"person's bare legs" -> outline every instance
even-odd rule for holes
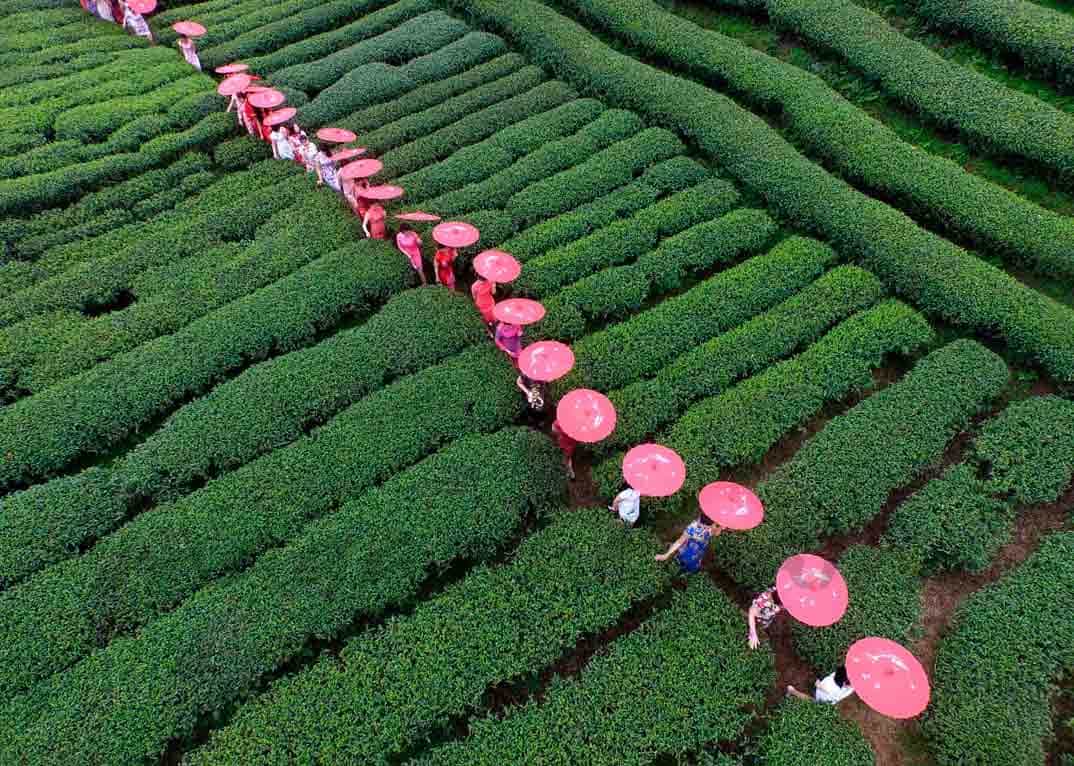
[[[575,480],[575,473],[573,465],[573,457],[566,457],[566,467],[567,475],[570,480]]]
[[[798,690],[793,686],[788,686],[786,691],[787,695],[792,696],[807,701],[812,701],[813,698]]]

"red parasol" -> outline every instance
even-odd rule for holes
[[[629,450],[623,458],[622,469],[623,476],[629,485],[643,495],[659,497],[670,496],[680,489],[685,480],[686,472],[684,463],[675,451],[657,444],[641,444]]]
[[[340,172],[340,178],[347,180],[371,177],[382,170],[383,165],[379,160],[371,159],[363,159],[351,163],[343,167]]]
[[[365,147],[358,147],[356,148],[349,148],[340,150],[330,155],[330,159],[335,162],[339,162],[356,157],[361,156],[368,151]]]
[[[453,248],[467,247],[477,242],[480,237],[478,229],[470,224],[461,222],[445,222],[437,225],[432,232],[433,239],[438,243],[446,247]]]
[[[738,484],[720,481],[708,484],[699,492],[699,504],[704,514],[713,521],[725,528],[739,531],[751,529],[757,526],[764,520],[764,510],[761,501],[750,489]]]
[[[497,304],[494,309],[493,314],[498,321],[517,325],[529,325],[541,320],[545,314],[545,309],[542,304],[533,300],[516,298],[503,301]]]
[[[556,341],[541,341],[528,346],[521,352],[518,362],[520,371],[530,379],[545,382],[555,380],[567,374],[573,367],[575,359],[571,347]]]
[[[845,663],[850,680],[855,691],[869,707],[891,718],[902,719],[915,717],[927,707],[930,696],[930,686],[928,677],[920,662],[900,644],[884,638],[868,637],[855,642],[847,652]]]
[[[608,398],[599,392],[587,389],[577,389],[571,391],[562,398],[557,406],[556,419],[564,433],[579,442],[592,443],[599,442],[611,434],[615,427],[616,413],[614,406]]]
[[[272,89],[267,89],[262,91],[258,91],[249,96],[248,100],[251,105],[258,108],[267,109],[273,109],[281,105],[286,101],[286,97],[282,92]]]
[[[286,108],[270,112],[263,121],[264,125],[272,127],[286,122],[290,120],[296,115],[297,111],[294,107],[286,107]]]
[[[181,21],[173,24],[172,29],[179,35],[187,37],[198,37],[206,34],[206,28],[202,25],[196,22],[190,21]]]
[[[233,63],[226,65],[216,67],[214,71],[219,74],[229,75],[244,72],[248,70],[248,65],[243,63]]]
[[[316,136],[323,141],[329,143],[348,143],[356,140],[357,136],[351,131],[339,128],[329,127],[325,127],[317,131]]]
[[[226,78],[218,85],[217,92],[223,96],[233,96],[243,92],[250,87],[251,79],[249,75],[245,74],[236,74]]]
[[[432,222],[439,221],[440,217],[436,215],[419,211],[398,214],[394,217],[400,220],[411,222]]]
[[[363,188],[357,191],[358,196],[368,199],[382,201],[396,199],[403,196],[405,192],[402,187],[391,185],[380,185]]]
[[[478,254],[474,260],[474,268],[479,275],[492,282],[501,283],[507,283],[517,278],[521,271],[521,266],[515,258],[506,252],[498,250],[487,250]]]
[[[845,580],[833,564],[822,558],[811,554],[799,554],[789,558],[781,565],[776,577],[776,586],[782,603],[789,613],[802,623],[815,627],[824,627],[838,622],[846,612],[849,596]]]
[[[143,15],[152,13],[156,9],[157,5],[156,0],[128,0],[128,7],[136,13]]]

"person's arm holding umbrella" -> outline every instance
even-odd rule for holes
[[[683,531],[680,535],[668,548],[663,554],[659,554],[655,556],[655,560],[659,562],[664,562],[679,551],[686,542],[688,538],[686,531]]]

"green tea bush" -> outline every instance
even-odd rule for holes
[[[532,0],[452,0],[451,5],[472,15],[483,25],[505,31],[535,60],[583,90],[601,94],[612,104],[627,108],[690,137],[700,149],[792,223],[817,232],[839,250],[858,259],[890,288],[928,313],[953,324],[1003,338],[1011,350],[1039,364],[1060,381],[1074,380],[1074,311],[1046,297],[958,247],[918,227],[909,217],[859,192],[806,159],[763,121],[709,88],[669,75],[612,50],[571,20]],[[866,13],[846,3],[823,5],[836,20],[824,20],[825,31],[835,36],[847,30],[843,15]],[[885,54],[881,58],[893,66],[899,65],[895,58]],[[1025,123],[1016,120],[1008,125],[1021,129]],[[990,103],[983,111],[996,113]],[[939,95],[942,89],[925,89]]]
[[[839,266],[776,306],[730,330],[698,344],[658,370],[654,375],[609,392],[618,414],[616,428],[612,435],[595,447],[597,452],[625,449],[645,441],[676,420],[688,406],[701,399],[720,394],[736,381],[759,373],[779,359],[814,341],[823,333],[855,312],[868,308],[880,299],[884,291],[874,276],[854,266]],[[793,237],[779,244],[775,250],[797,253],[796,263],[808,263],[809,254],[823,254],[827,248],[814,241]],[[657,343],[668,340],[661,330],[659,335],[645,336],[650,345],[632,344],[636,354],[646,355],[658,353],[662,361],[666,356]],[[829,255],[820,264],[831,263],[835,255]],[[646,366],[646,375],[652,374],[652,367]],[[589,358],[579,363],[588,367]]]
[[[215,732],[204,748],[191,754],[191,764],[234,763],[254,758],[267,763],[284,763],[293,759],[385,764],[424,740],[453,717],[470,711],[487,687],[536,671],[555,661],[582,638],[609,627],[635,603],[653,597],[667,584],[666,576],[652,560],[653,539],[646,534],[625,534],[604,508],[562,514],[551,526],[524,541],[508,565],[489,570],[478,570],[440,596],[419,606],[411,616],[391,620],[380,630],[351,639],[337,659],[325,657],[306,670],[276,683],[268,692],[241,709],[228,726]]]
[[[87,61],[101,61],[98,65],[82,68],[72,62],[34,67],[39,76],[22,83],[12,82],[3,87],[4,107],[12,107],[40,102],[44,100],[60,98],[72,106],[86,103],[94,98],[143,93],[149,88],[162,83],[187,77],[192,73],[189,66],[183,67],[184,62],[177,62],[173,51],[156,47],[127,50],[117,59],[112,55],[102,59],[87,59]],[[119,77],[130,78],[127,82],[113,84],[112,80]],[[52,71],[53,66],[56,76],[44,76]]]
[[[188,602],[129,639],[121,639],[7,705],[0,752],[4,761],[27,759],[44,765],[76,762],[127,763],[154,758],[171,739],[190,735],[204,717],[225,713],[255,690],[259,681],[306,652],[310,639],[338,636],[357,618],[374,618],[390,608],[411,605],[428,576],[458,561],[486,561],[505,549],[526,519],[541,513],[565,495],[556,450],[545,436],[522,429],[463,439],[349,503],[336,514],[309,525],[293,543],[260,556],[244,574],[198,592]],[[497,632],[491,617],[512,612],[489,594],[506,594],[509,577],[518,578],[514,603],[530,594],[548,598],[527,601],[514,617],[520,629],[537,630],[546,641],[518,642],[520,670],[566,643],[613,620],[634,599],[646,596],[660,583],[643,537],[614,536],[608,520],[573,514],[524,543],[514,564],[491,572],[482,569],[446,595],[418,608],[423,615],[443,614],[450,598],[458,609],[491,610],[486,637]],[[415,635],[427,636],[428,619],[417,615],[394,623],[396,632],[412,621]],[[621,584],[607,585],[601,567],[613,567],[623,572]],[[400,508],[427,508],[401,524]],[[564,626],[566,609],[579,609],[571,631]],[[482,680],[478,665],[467,663],[466,670]],[[561,627],[541,629],[540,616],[556,614],[543,622]],[[561,568],[559,577],[547,576],[552,564]]]
[[[940,766],[971,763],[995,766],[1017,766],[1046,763],[1045,745],[1053,731],[1051,699],[1054,681],[1074,671],[1074,595],[1069,584],[1074,581],[1074,533],[1052,533],[1029,559],[1000,580],[971,596],[958,610],[952,627],[940,643],[932,679],[933,689],[932,704],[923,725],[933,755]]]
[[[144,423],[172,408],[175,404],[208,389],[230,371],[272,354],[296,349],[348,316],[365,314],[407,285],[413,276],[408,264],[385,244],[365,240],[325,256],[285,278],[197,320],[173,335],[158,339],[0,411],[0,442],[6,446],[0,462],[0,485],[6,488],[35,481],[61,469],[81,455],[109,449]]]
[[[413,763],[425,766],[500,766],[507,763],[584,764],[595,766],[644,766],[668,756],[693,752],[709,741],[734,741],[753,718],[750,707],[759,707],[776,676],[770,652],[749,650],[742,639],[742,616],[737,606],[707,581],[695,579],[684,593],[676,593],[670,605],[635,631],[613,642],[607,652],[593,658],[575,680],[554,680],[541,703],[531,702],[510,712],[504,719],[486,718],[472,722],[468,738],[440,747]]]
[[[59,45],[28,53],[24,51],[0,53],[0,67],[35,67],[54,64],[66,64],[77,61],[88,55],[110,54],[114,58],[121,57],[131,50],[144,48],[145,43],[141,39],[115,30],[117,34],[107,35],[102,37],[86,36],[75,42]],[[93,29],[107,28],[108,24],[94,24]]]
[[[114,637],[125,635],[155,619],[213,580],[237,572],[264,551],[295,539],[309,521],[319,518],[454,439],[480,431],[492,431],[509,425],[525,407],[514,386],[510,363],[489,343],[468,353],[401,380],[360,401],[311,436],[269,454],[179,500],[143,513],[79,558],[65,560],[0,596],[0,621],[9,640],[0,651],[0,687],[7,692],[24,689],[75,662]]]
[[[958,340],[926,356],[906,377],[869,397],[828,424],[758,488],[767,511],[764,525],[721,542],[716,552],[719,565],[738,582],[756,588],[768,587],[781,562],[789,555],[816,547],[822,535],[841,534],[862,528],[878,513],[891,494],[937,462],[949,441],[1007,385],[1009,370],[1000,358],[972,340]]]
[[[759,743],[759,754],[765,766],[814,766],[819,763],[828,766],[875,766],[875,757],[869,743],[855,724],[842,718],[833,706],[812,703],[789,698],[778,707]]]

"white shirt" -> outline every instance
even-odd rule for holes
[[[833,673],[818,682],[815,688],[815,698],[817,702],[831,704],[835,705],[855,693],[852,685],[840,686],[835,682],[835,673]]]
[[[637,521],[639,517],[640,507],[640,493],[635,490],[628,488],[617,495],[614,501],[618,502],[618,514],[620,519],[628,526],[633,526]]]
[[[286,136],[279,130],[275,130],[270,133],[270,138],[276,147],[278,154],[281,159],[294,160],[294,153],[291,144]]]

